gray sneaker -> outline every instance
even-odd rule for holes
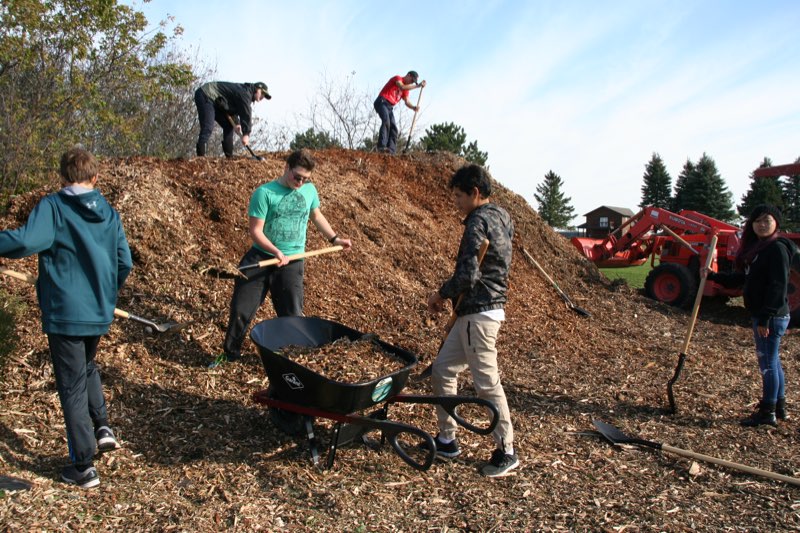
[[[482,474],[487,477],[500,477],[507,474],[519,465],[519,460],[515,454],[506,454],[502,449],[497,449],[493,452],[489,461],[481,470]]]
[[[68,484],[76,485],[83,489],[93,488],[100,484],[99,476],[96,469],[92,466],[83,471],[78,471],[75,465],[68,465],[62,470],[61,479]]]
[[[96,430],[95,435],[97,443],[97,447],[100,452],[106,452],[114,450],[120,447],[119,443],[116,438],[112,430],[107,426],[102,426]]]

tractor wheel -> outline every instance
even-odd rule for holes
[[[787,294],[790,311],[790,327],[795,328],[800,326],[800,272],[793,269],[790,271],[787,290]]]
[[[688,307],[695,296],[698,286],[697,279],[687,267],[674,263],[664,263],[655,268],[648,274],[645,284],[645,291],[648,297],[652,298],[677,307]]]

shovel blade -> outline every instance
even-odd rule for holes
[[[610,442],[613,444],[626,444],[641,445],[660,449],[661,445],[657,443],[633,437],[630,437],[614,426],[597,419],[593,420],[593,424],[600,434]]]

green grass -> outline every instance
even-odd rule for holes
[[[637,289],[643,288],[645,283],[646,278],[651,269],[650,261],[648,261],[642,265],[633,267],[615,268],[601,268],[600,270],[609,280],[622,279],[631,287]]]

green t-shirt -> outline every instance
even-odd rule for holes
[[[286,187],[275,180],[261,186],[252,193],[248,210],[248,216],[264,219],[264,235],[285,255],[304,253],[305,247],[308,219],[312,210],[318,208],[320,203],[316,187],[311,183],[307,183],[296,189]],[[270,253],[255,244],[255,247],[265,253]]]

